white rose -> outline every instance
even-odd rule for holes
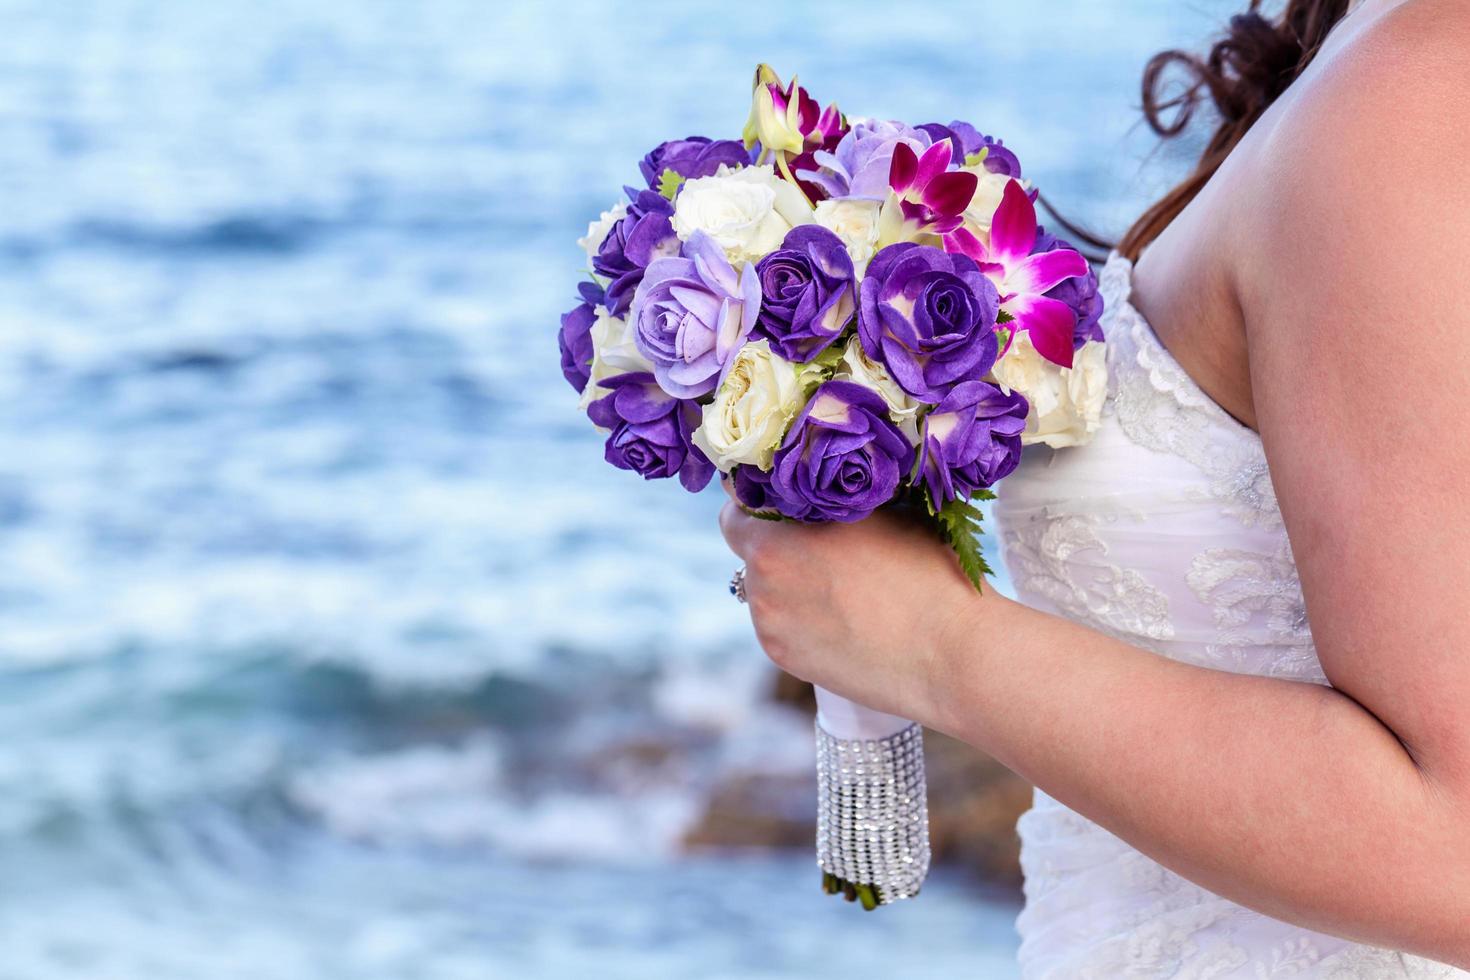
[[[919,444],[918,414],[924,405],[903,390],[887,371],[885,366],[867,356],[857,336],[853,336],[848,342],[834,377],[855,382],[878,393],[887,405],[893,420],[914,446]]]
[[[1005,188],[1012,178],[1002,174],[996,174],[986,171],[982,165],[963,168],[976,174],[979,180],[975,194],[963,214],[965,227],[988,244],[991,224],[995,212],[1001,202]],[[1022,180],[1022,187],[1029,190],[1030,182]]]
[[[1072,369],[1063,368],[1043,358],[1035,349],[1026,333],[1017,334],[1010,348],[993,369],[994,378],[1008,388],[1018,391],[1028,399],[1030,410],[1022,440],[1023,444],[1041,443],[1057,448],[1087,444],[1098,429],[1107,389],[1108,376],[1104,343],[1091,340],[1075,353]]]
[[[854,265],[857,276],[861,278],[876,249],[879,235],[879,216],[882,202],[858,199],[830,199],[817,203],[814,214],[816,223],[834,232],[843,242]]]
[[[738,351],[711,403],[704,407],[702,422],[692,436],[693,441],[719,470],[727,473],[737,464],[750,464],[767,471],[772,467],[773,456],[791,421],[803,408],[805,399],[798,366],[772,353],[767,340],[749,342]]]
[[[630,322],[626,319],[612,316],[604,306],[598,305],[594,311],[596,318],[589,332],[593,345],[593,356],[588,383],[583,392],[580,405],[583,410],[593,401],[609,393],[599,383],[606,378],[630,372],[652,372],[653,366],[635,346]]]
[[[771,166],[754,166],[733,170],[722,164],[715,176],[696,178],[685,182],[676,199],[672,223],[679,240],[688,240],[695,231],[705,231],[723,248],[730,263],[738,269],[744,262],[753,262],[779,247],[785,236],[794,226],[813,222],[812,208],[795,185],[777,176]]]
[[[589,224],[587,234],[576,242],[587,254],[589,271],[592,267],[592,261],[612,228],[627,213],[627,203],[620,202],[612,208],[602,212],[599,218]],[[606,278],[598,276],[598,280],[606,283]]]

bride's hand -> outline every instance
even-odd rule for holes
[[[746,595],[759,642],[773,662],[786,671],[873,708],[922,721],[933,719],[945,674],[943,653],[956,631],[975,628],[974,619],[990,601],[1003,601],[990,590],[978,597],[948,547],[932,533],[910,521],[880,512],[856,524],[807,525],[752,519],[730,500],[721,512],[721,529],[730,547],[746,564]]]

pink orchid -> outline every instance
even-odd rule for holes
[[[846,118],[833,101],[824,109],[813,124],[809,126],[805,123],[810,112],[804,110],[802,128],[808,151],[833,145],[849,130]]]
[[[847,130],[847,121],[834,102],[823,111],[816,100],[792,78],[789,84],[783,84],[779,76],[766,63],[757,67],[753,87],[751,111],[742,135],[746,150],[761,146],[759,162],[765,163],[770,156],[781,175],[798,186],[810,203],[821,188],[799,181],[793,173],[793,165],[803,168],[815,167],[813,154],[820,150],[832,150]]]
[[[905,231],[943,236],[961,227],[965,209],[970,205],[979,183],[975,173],[949,169],[954,157],[950,139],[943,139],[929,147],[920,158],[906,142],[900,141],[894,145],[889,174],[890,187],[897,199]]]
[[[834,102],[823,111],[805,88],[799,86],[795,76],[784,86],[779,77],[767,64],[758,66],[754,84],[751,112],[743,133],[745,147],[749,149],[760,143],[764,154],[769,152],[795,154],[822,148],[838,139],[847,129],[846,120]]]
[[[1033,199],[1014,178],[1008,182],[992,220],[988,245],[962,226],[945,235],[945,251],[962,253],[974,260],[999,291],[1002,311],[1013,320],[1012,330],[1026,330],[1036,351],[1053,363],[1070,368],[1073,362],[1073,338],[1077,314],[1066,303],[1043,295],[1069,278],[1085,276],[1090,272],[1086,260],[1078,251],[1063,248],[1032,254],[1039,232]]]

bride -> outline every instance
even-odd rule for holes
[[[1034,448],[1004,487],[994,515],[1020,601],[974,593],[942,546],[894,519],[812,527],[753,520],[728,504],[721,521],[730,546],[748,564],[746,591],[759,641],[780,667],[851,698],[961,737],[1036,784],[1035,806],[1020,820],[1027,903],[1018,921],[1025,977],[1470,977],[1470,939],[1470,523],[1463,508],[1470,471],[1470,440],[1454,428],[1470,387],[1470,303],[1454,255],[1470,247],[1470,8],[1455,0],[1291,0],[1278,22],[1249,11],[1206,61],[1160,56],[1191,67],[1222,119],[1193,176],[1139,219],[1103,272],[1111,386],[1101,430],[1084,449]],[[1147,109],[1160,130],[1160,113],[1180,104],[1150,95]]]

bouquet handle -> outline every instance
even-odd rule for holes
[[[917,723],[861,705],[816,686],[818,709],[816,723],[818,791],[817,851],[825,889],[832,894],[841,893],[870,909],[917,895],[929,869],[930,857],[922,729]]]

